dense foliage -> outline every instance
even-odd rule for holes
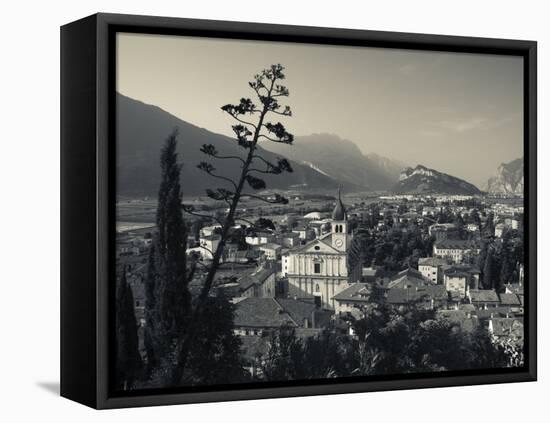
[[[121,277],[117,280],[116,299],[116,340],[115,347],[116,367],[117,371],[116,376],[116,389],[127,389],[133,387],[136,380],[141,375],[142,363],[138,343],[137,323],[134,311],[134,298],[132,290],[127,281],[126,272],[126,268],[124,266]]]
[[[351,337],[333,328],[325,329],[319,336],[301,340],[292,327],[284,327],[270,335],[267,352],[261,357],[262,380],[294,380],[314,378],[343,377],[366,375],[379,375],[489,368],[501,368],[513,365],[522,365],[522,351],[515,345],[494,343],[486,329],[481,327],[474,328],[470,331],[464,330],[459,325],[444,319],[437,318],[435,310],[427,310],[413,306],[409,307],[393,308],[382,305],[373,305],[366,310],[363,318],[357,320],[350,317],[350,323],[355,335]]]

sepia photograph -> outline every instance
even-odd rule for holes
[[[116,32],[115,202],[114,257],[116,279],[111,282],[115,308],[109,325],[114,339],[113,392],[127,393],[170,388],[207,388],[307,381],[348,380],[471,371],[524,368],[524,290],[527,283],[524,244],[524,60],[522,56],[153,34]]]

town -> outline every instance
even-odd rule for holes
[[[387,193],[345,194],[340,191],[329,194],[305,194],[299,191],[284,192],[289,204],[269,204],[252,200],[242,202],[223,253],[210,295],[228,298],[235,307],[233,330],[240,340],[245,370],[253,377],[262,378],[261,361],[271,337],[283,327],[290,328],[299,340],[315,339],[325,331],[332,331],[351,340],[360,336],[352,322],[367,318],[372,307],[384,307],[395,310],[419,309],[433,311],[438,321],[443,321],[463,332],[485,331],[495,345],[502,345],[522,352],[524,300],[523,197],[515,195],[466,195],[422,194],[391,195]],[[135,314],[138,325],[139,349],[145,361],[144,330],[145,284],[148,266],[148,258],[154,231],[155,201],[120,199],[117,204],[117,228],[116,249],[118,273],[124,269],[133,293]],[[226,211],[217,204],[204,199],[189,199],[195,202],[194,214],[185,216],[188,228],[187,255],[199,264],[188,287],[193,297],[199,295],[210,263],[221,239],[221,226],[215,218]],[[267,200],[278,193],[266,191],[259,194]],[[515,362],[509,365],[523,365],[515,352]]]

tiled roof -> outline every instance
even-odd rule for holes
[[[292,326],[296,326],[289,314],[285,312],[281,306],[272,298],[246,298],[236,304],[234,323],[235,327],[277,328],[284,324],[289,324]]]
[[[491,308],[484,310],[480,309],[473,312],[479,319],[485,319],[503,317],[509,317],[514,314],[511,307],[507,306],[508,307],[497,307]]]
[[[472,311],[476,310],[475,306],[472,304],[458,304],[459,310],[466,311]]]
[[[435,257],[428,257],[424,258],[419,258],[418,263],[418,265],[431,266],[435,267],[438,266],[442,266],[447,264],[447,261],[441,258]]]
[[[312,313],[321,313],[315,318],[323,319],[323,314],[328,314],[328,312],[322,310],[318,310],[313,302],[295,299],[254,298],[245,298],[237,303],[234,322],[235,327],[278,328],[284,324],[288,324],[294,327],[303,327],[306,318],[311,325]]]
[[[514,294],[500,293],[502,294],[499,294],[501,304],[504,305],[521,305],[521,301],[518,297],[518,295]]]
[[[243,275],[242,277],[237,280],[242,290],[246,290],[255,284],[261,285],[263,283],[267,280],[269,276],[276,272],[276,268],[259,268],[261,269],[256,269],[252,272],[248,274]]]
[[[435,243],[436,248],[441,249],[476,249],[480,247],[475,241],[467,240],[463,240],[445,239]]]
[[[471,289],[469,292],[470,298],[472,302],[499,302],[499,299],[497,293],[493,290],[475,290]]]
[[[506,284],[505,286],[506,290],[517,294],[523,294],[524,291],[523,286],[519,285],[518,283],[513,283],[515,284]]]
[[[280,249],[281,247],[281,245],[274,243],[265,243],[267,244],[263,244],[259,245],[259,248],[274,249]]]
[[[468,277],[471,275],[476,274],[480,274],[479,268],[475,266],[465,265],[453,265],[444,270],[444,275],[459,276],[463,276]]]
[[[448,296],[445,287],[441,285],[434,285],[417,288],[393,288],[388,290],[386,301],[391,304],[404,304],[416,301],[429,301],[432,299],[440,301],[446,300]]]
[[[349,287],[334,296],[333,299],[340,301],[349,301],[364,302],[368,302],[368,297],[371,291],[369,286],[363,283],[355,283]]]
[[[290,316],[295,323],[302,327],[304,320],[312,321],[312,314],[317,308],[313,302],[309,301],[298,300],[290,299],[281,299],[283,298],[275,300]]]
[[[429,285],[433,285],[433,282],[427,279],[418,271],[412,268],[408,268],[400,272],[392,278],[388,285],[388,288],[407,288],[425,286]]]

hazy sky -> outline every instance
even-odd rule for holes
[[[158,106],[184,120],[218,133],[232,135],[231,126],[234,122],[220,110],[220,106],[254,94],[247,84],[254,74],[273,63],[282,63],[286,68],[286,85],[291,91],[286,103],[291,106],[294,115],[284,122],[288,130],[297,136],[323,132],[332,133],[355,142],[364,153],[372,152],[402,161],[413,166],[420,164],[466,179],[482,188],[500,163],[523,156],[523,65],[520,57],[430,52],[373,48],[215,39],[160,35],[118,34],[117,90],[124,95]]]

